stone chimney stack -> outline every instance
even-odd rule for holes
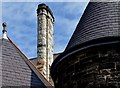
[[[38,61],[37,63],[37,67],[45,77],[49,80],[50,71],[50,67],[53,61],[53,29],[54,19],[53,14],[49,7],[44,4],[40,4],[38,5],[37,14],[37,23],[38,21],[37,26],[38,24],[37,28],[38,32],[37,38],[38,36],[37,45],[37,57]]]

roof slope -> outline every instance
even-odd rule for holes
[[[51,86],[51,85],[40,73],[35,67],[27,58],[15,45],[10,39],[8,40],[4,39],[0,39],[0,59],[2,56],[2,58],[0,62],[2,62],[2,68],[1,66],[2,71],[0,70],[2,73],[1,72],[2,78],[2,83],[1,81],[2,86],[22,86],[31,87],[31,86],[35,88],[46,88],[46,86]]]
[[[66,49],[67,50],[73,47],[91,40],[105,37],[118,36],[120,36],[119,28],[120,24],[119,25],[120,21],[120,2],[89,2],[89,3],[85,10],[83,15],[76,28],[76,29],[71,38]]]

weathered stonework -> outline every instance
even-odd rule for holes
[[[73,55],[70,56],[63,61],[65,62],[60,63],[56,70],[58,70],[55,72],[57,72],[54,76],[55,87],[58,88],[70,88],[68,87],[75,88],[119,88],[120,86],[120,59],[119,61],[120,54],[119,45],[115,44],[116,47],[112,47],[115,45],[113,44],[111,45],[105,45],[97,47],[92,47],[86,50],[81,51],[83,52],[78,52]]]
[[[46,4],[41,4],[39,5],[38,6],[37,12],[38,16],[37,14],[38,22],[38,39],[37,52],[37,56],[38,60],[37,67],[49,81],[50,69],[50,67],[53,61],[53,26],[54,18],[52,13],[48,6],[44,5]]]

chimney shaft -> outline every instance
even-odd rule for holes
[[[49,76],[50,72],[49,69],[53,61],[53,26],[54,18],[52,12],[49,7],[44,4],[40,4],[38,5],[37,14],[38,27],[37,28],[38,34],[37,37],[38,35],[37,48],[37,57],[38,61],[37,63],[37,67],[49,81]]]

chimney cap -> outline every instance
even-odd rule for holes
[[[46,4],[44,3],[42,3],[38,5],[38,8],[44,6],[46,7]]]
[[[40,5],[39,3],[37,10],[37,14],[39,14],[40,10],[40,9],[44,9],[48,11],[51,15],[54,20],[54,18],[53,13],[49,7],[49,5],[48,7],[45,3],[41,3]]]

